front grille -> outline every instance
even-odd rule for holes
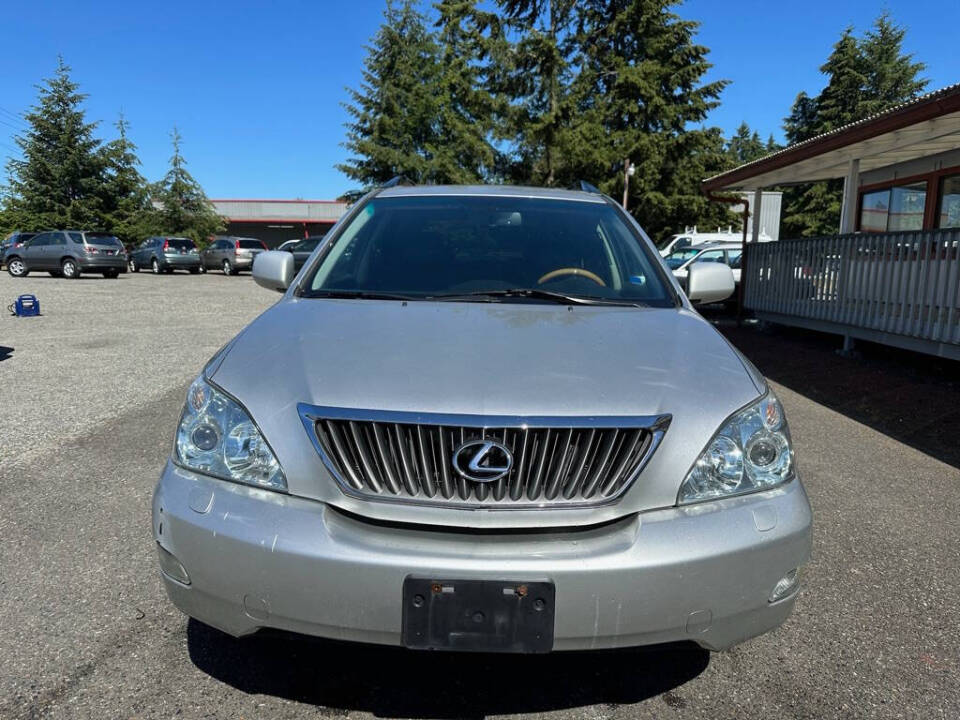
[[[529,418],[456,415],[433,416],[410,413],[352,410],[299,405],[302,422],[324,462],[347,494],[377,500],[472,508],[564,507],[600,504],[616,499],[630,486],[658,446],[671,418],[667,415],[650,417]],[[467,478],[455,466],[454,453],[467,444],[462,456],[469,457],[480,440],[494,441],[512,454],[512,464],[504,475],[488,482]]]

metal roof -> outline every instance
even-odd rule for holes
[[[860,158],[860,173],[908,160],[960,147],[960,83],[956,83],[791,146],[703,181],[702,188],[706,191],[726,189],[752,189],[844,177],[849,159]]]

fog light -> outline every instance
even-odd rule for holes
[[[772,591],[767,602],[773,603],[786,598],[793,594],[799,587],[799,569],[793,569],[777,582]]]
[[[158,543],[159,564],[163,573],[172,579],[185,585],[189,585],[191,581],[187,572],[181,563],[169,552]]]

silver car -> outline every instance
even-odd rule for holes
[[[153,528],[164,585],[173,603],[188,615],[238,637],[264,628],[421,649],[517,652],[609,648],[691,640],[708,649],[723,649],[781,625],[793,608],[811,542],[811,511],[800,479],[783,407],[758,371],[694,310],[691,301],[716,302],[734,291],[731,271],[719,262],[692,265],[685,296],[640,227],[611,200],[597,192],[498,187],[393,187],[372,191],[339,221],[296,276],[290,252],[262,252],[252,270],[257,283],[285,294],[213,357],[189,388],[172,452],[153,495]]]

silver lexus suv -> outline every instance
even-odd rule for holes
[[[715,262],[692,266],[685,297],[641,228],[611,200],[589,187],[575,191],[501,187],[415,187],[391,184],[364,197],[335,226],[296,276],[290,252],[263,252],[253,267],[254,279],[284,296],[216,354],[189,388],[173,449],[154,493],[152,525],[168,597],[186,614],[238,637],[269,627],[319,636],[424,649],[521,652],[620,647],[687,640],[716,651],[777,627],[792,611],[811,543],[811,511],[800,479],[783,407],[758,371],[692,308],[691,301],[721,301],[733,291],[731,270]]]

